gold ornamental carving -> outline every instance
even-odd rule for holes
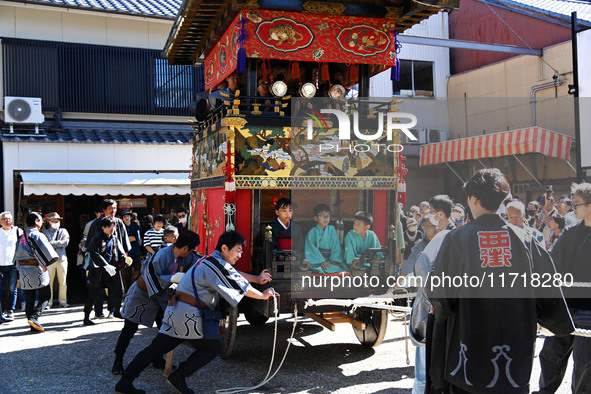
[[[387,6],[385,7],[387,11],[387,12],[385,16],[385,19],[399,19],[403,14],[403,6],[395,7],[391,6]]]
[[[222,126],[226,126],[243,127],[247,122],[244,118],[238,117],[226,117],[222,119],[221,124]]]
[[[341,15],[346,11],[346,7],[343,3],[324,2],[310,1],[306,1],[302,6],[306,12],[329,15]]]
[[[245,5],[244,5],[240,8],[247,9],[259,9],[260,7],[260,3],[259,5],[258,0],[248,0]]]

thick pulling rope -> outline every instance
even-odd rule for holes
[[[232,394],[255,390],[256,389],[261,387],[269,382],[274,378],[281,368],[288,353],[292,340],[294,336],[298,318],[298,309],[296,303],[294,307],[294,322],[290,338],[289,338],[287,347],[280,363],[274,373],[269,378],[274,361],[276,348],[278,327],[278,316],[279,314],[277,302],[277,296],[273,294],[275,322],[274,327],[274,335],[272,356],[267,374],[263,380],[258,385],[250,387],[236,387],[216,390],[216,393],[225,394]]]
[[[565,287],[591,287],[591,282],[574,282],[568,286],[562,286]]]

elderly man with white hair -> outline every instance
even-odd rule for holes
[[[525,213],[526,215],[525,205],[521,201],[515,200],[508,203],[506,207],[507,219],[509,223],[523,229],[525,231],[543,248],[546,249],[546,243],[543,234],[534,228],[527,225],[526,218]]]
[[[0,306],[1,304],[0,312],[4,312],[5,316],[0,313],[0,322],[14,320],[14,311],[17,299],[17,268],[15,264],[14,257],[19,236],[24,232],[13,224],[13,217],[10,211],[5,211],[0,214],[0,221],[2,236],[0,236]],[[5,302],[5,286],[8,290],[8,302]]]

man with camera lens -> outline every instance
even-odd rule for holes
[[[553,190],[551,185],[547,187],[545,193],[541,197],[540,209],[540,213],[538,215],[538,219],[539,225],[538,229],[543,235],[545,240],[548,242],[551,236],[550,223],[550,219],[555,216],[559,214],[557,209],[555,205],[555,201],[553,197],[552,198]]]

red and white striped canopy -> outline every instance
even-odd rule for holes
[[[432,165],[441,163],[483,158],[492,158],[516,154],[535,153],[540,153],[550,157],[555,157],[569,161],[572,138],[540,127],[532,127],[523,129],[459,139],[438,143],[428,144],[421,146],[420,159],[420,166]]]

